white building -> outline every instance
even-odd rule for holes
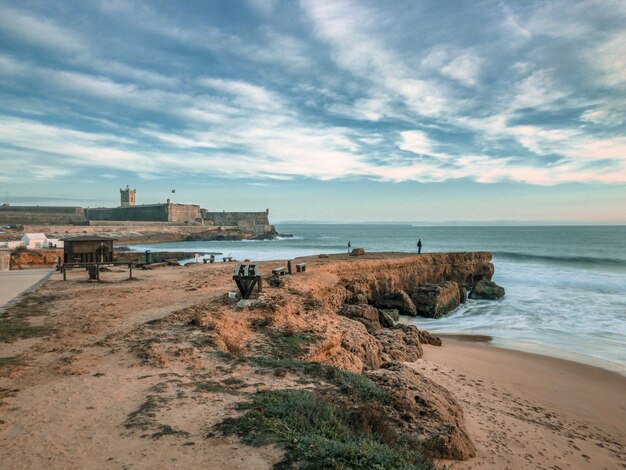
[[[26,233],[22,238],[23,245],[28,249],[37,249],[46,248],[48,245],[48,239],[44,233]]]

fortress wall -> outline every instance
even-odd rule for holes
[[[83,208],[79,207],[47,206],[9,206],[0,206],[0,224],[18,224],[22,225],[27,224],[81,224],[86,223],[85,214]]]
[[[145,222],[140,222],[130,223],[126,221],[113,221],[102,225],[88,225],[84,226],[64,225],[24,225],[24,231],[31,233],[43,233],[55,235],[64,236],[100,234],[104,236],[110,236],[107,234],[124,233],[186,233],[191,234],[204,232],[212,230],[219,230],[220,227],[195,225],[180,225]],[[235,229],[238,227],[222,227],[225,229]]]
[[[127,227],[142,226],[155,228],[166,227],[178,227],[185,226],[186,224],[178,222],[145,221],[139,221],[113,220],[90,220],[87,225],[94,227],[126,226]]]
[[[271,230],[271,226],[268,217],[268,212],[207,212],[203,213],[205,220],[209,221],[216,226],[236,226],[242,230],[260,233],[266,232]]]
[[[199,205],[183,204],[179,204],[169,203],[169,212],[168,220],[171,222],[186,223],[190,224],[202,222],[202,218]]]
[[[96,220],[115,221],[119,220],[130,221],[143,221],[168,222],[168,204],[154,204],[152,205],[144,205],[129,207],[101,208],[85,209],[86,217],[90,220]]]

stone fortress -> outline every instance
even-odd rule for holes
[[[203,227],[207,229],[217,227],[228,229],[234,229],[260,236],[275,233],[274,228],[269,221],[269,209],[262,212],[211,212],[194,204],[183,204],[173,203],[168,199],[165,203],[147,204],[136,204],[136,190],[128,187],[120,190],[120,206],[111,208],[90,208],[59,206],[13,206],[8,204],[0,205],[0,225],[12,224],[16,225],[33,226],[63,225],[70,226],[144,225],[155,226],[178,226],[197,227],[196,232]]]

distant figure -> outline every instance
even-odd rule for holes
[[[349,240],[348,245],[348,253],[350,253],[351,249],[351,243]]]
[[[418,250],[418,254],[421,254],[422,243],[420,238],[419,240],[418,238],[417,246]]]

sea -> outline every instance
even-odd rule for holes
[[[443,318],[404,317],[404,321],[435,333],[489,335],[496,346],[552,356],[597,366],[626,375],[626,226],[427,226],[403,224],[314,224],[277,224],[278,233],[293,235],[267,241],[204,241],[135,245],[130,248],[139,251],[149,250],[185,251],[202,256],[211,252],[240,259],[263,260],[288,259],[301,256],[347,252],[349,241],[352,248],[361,247],[370,252],[416,252],[417,239],[422,239],[422,253],[485,251],[492,252],[495,271],[493,280],[506,289],[506,296],[500,301],[470,300]]]

